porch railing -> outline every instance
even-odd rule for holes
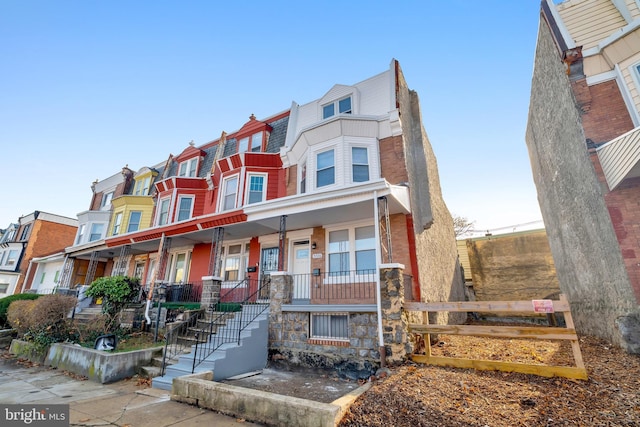
[[[376,304],[376,285],[379,272],[375,270],[356,270],[354,271],[322,272],[316,272],[309,274],[301,274],[293,275],[293,297],[294,303],[321,304]]]
[[[192,371],[224,344],[231,343],[241,344],[241,332],[259,316],[269,308],[268,302],[264,301],[269,292],[270,281],[268,277],[258,281],[246,279],[231,288],[222,288],[220,299],[208,324],[208,330],[197,333],[195,337],[196,344],[194,352]],[[206,339],[199,340],[199,333],[207,334]]]

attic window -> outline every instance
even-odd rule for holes
[[[180,163],[178,175],[182,177],[195,177],[196,175],[198,158],[193,158]]]
[[[240,138],[238,142],[238,153],[243,153],[248,151],[255,152],[261,152],[262,150],[263,136],[263,132],[261,131],[256,133],[255,133],[249,137]]]
[[[351,96],[347,97],[323,106],[323,119],[331,117],[335,115],[337,110],[337,114],[352,114],[352,107]]]

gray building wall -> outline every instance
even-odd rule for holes
[[[637,333],[633,335],[634,325],[638,325],[637,307],[618,244],[593,166],[588,156],[581,120],[565,67],[545,20],[541,18],[535,57],[526,139],[539,201],[561,289],[567,295],[578,332],[603,338],[634,352],[640,351]]]
[[[464,284],[459,261],[452,217],[442,196],[436,158],[423,125],[418,94],[408,88],[402,72],[398,69],[397,96],[400,107],[406,165],[409,178],[417,259],[422,301],[465,301]],[[438,313],[430,313],[434,316],[429,320],[434,323],[459,323],[465,320],[464,313]]]

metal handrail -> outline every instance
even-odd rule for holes
[[[190,328],[197,323],[198,319],[202,316],[204,310],[199,310],[190,314],[190,316],[179,325],[173,328],[167,327],[166,338],[160,375],[163,376],[165,372],[167,361],[173,358],[177,355],[183,353],[186,348],[191,346],[191,344],[180,344],[178,341],[180,337],[184,337],[188,335],[187,333]],[[197,341],[197,333],[196,335],[196,343]]]
[[[265,311],[269,308],[269,304],[264,302],[259,302],[259,297],[270,286],[270,281],[264,279],[259,282],[256,290],[240,301],[229,301],[229,296],[233,296],[233,290],[246,281],[247,287],[250,283],[247,279],[227,292],[220,299],[222,304],[229,303],[233,304],[236,303],[240,305],[239,314],[239,320],[235,316],[231,319],[228,312],[221,312],[210,320],[209,325],[209,334],[206,342],[197,342],[194,352],[194,357],[192,367],[192,374],[196,367],[209,357],[219,348],[224,344],[236,342],[240,344],[241,336],[241,332]],[[222,333],[214,333],[213,328],[218,325],[224,324],[224,328]]]

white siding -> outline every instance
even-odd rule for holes
[[[558,11],[567,29],[575,41],[577,46],[583,46],[583,51],[596,46],[599,42],[627,24],[625,20],[610,0],[570,0],[557,6]]]
[[[637,19],[640,18],[640,9],[638,6],[637,0],[626,0],[627,8],[628,8],[633,19]]]

